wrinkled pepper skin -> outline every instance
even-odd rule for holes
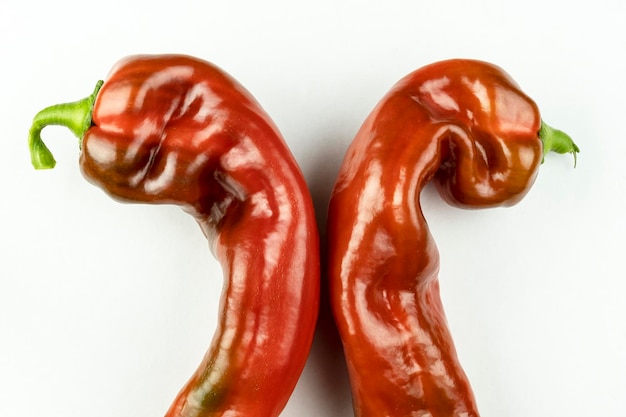
[[[299,167],[274,124],[249,93],[234,80],[212,64],[192,57],[176,55],[129,56],[117,64],[95,96],[91,123],[81,139],[80,167],[86,179],[104,190],[115,199],[127,202],[175,204],[194,216],[209,241],[211,249],[223,268],[224,284],[216,333],[200,366],[180,393],[167,413],[167,417],[247,416],[278,416],[286,404],[304,367],[312,341],[319,303],[319,240],[311,198]],[[34,123],[37,138],[43,123]]]
[[[352,387],[355,415],[362,417],[475,417],[479,415],[471,387],[458,359],[439,295],[439,255],[420,206],[420,191],[432,179],[442,197],[450,204],[465,208],[505,206],[515,204],[527,193],[535,179],[545,151],[539,132],[544,129],[536,104],[520,90],[513,80],[499,68],[485,62],[464,60],[451,60],[432,64],[410,74],[398,82],[379,103],[363,124],[346,153],[330,201],[327,228],[331,303],[344,348]],[[561,153],[579,151],[572,142],[567,149],[553,149]]]

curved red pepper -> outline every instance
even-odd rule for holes
[[[386,95],[369,116],[351,144],[342,165],[330,202],[328,221],[329,272],[332,307],[344,346],[352,385],[356,415],[370,417],[391,416],[466,417],[479,416],[470,385],[458,361],[440,300],[438,278],[439,256],[420,207],[420,190],[433,178],[443,198],[452,204],[464,207],[489,207],[514,204],[522,198],[532,185],[545,152],[552,150],[577,154],[578,150],[569,137],[542,124],[537,107],[500,68],[480,61],[450,60],[427,66],[405,77]]]
[[[46,108],[35,117],[30,137],[33,164],[39,168],[54,166],[54,160],[40,138],[41,129],[48,124],[59,124],[69,127],[81,140],[80,166],[85,177],[117,199],[131,202],[178,204],[197,219],[224,271],[225,279],[219,323],[212,343],[199,368],[178,396],[168,413],[167,417],[218,416],[277,416],[284,407],[304,366],[312,341],[318,309],[319,285],[319,244],[312,202],[301,172],[274,124],[249,93],[223,72],[209,63],[191,57],[173,55],[169,56],[133,56],[120,61],[100,88],[84,101]]]

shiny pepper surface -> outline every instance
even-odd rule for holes
[[[167,55],[163,56],[133,56],[120,61],[103,84],[99,82],[93,95],[81,101],[46,108],[35,117],[29,138],[33,164],[38,168],[54,167],[54,159],[41,140],[40,130],[50,123],[69,127],[81,140],[80,166],[85,177],[116,199],[128,202],[177,204],[196,218],[223,268],[225,279],[217,331],[202,363],[175,400],[166,417],[235,416],[279,416],[295,386],[310,350],[317,316],[319,292],[319,242],[312,201],[300,170],[274,124],[248,92],[224,72],[207,62],[186,56]]]
[[[484,62],[464,60],[452,60],[433,64],[410,74],[393,87],[368,117],[348,149],[332,194],[327,225],[331,303],[345,351],[353,391],[355,414],[361,417],[477,417],[478,413],[473,393],[467,378],[459,363],[440,300],[438,279],[439,255],[420,207],[420,191],[432,179],[443,198],[451,204],[466,208],[489,207],[515,204],[526,194],[533,183],[545,153],[551,151],[575,153],[579,151],[568,136],[542,123],[537,107],[500,68]]]

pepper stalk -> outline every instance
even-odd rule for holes
[[[543,157],[551,151],[560,154],[571,153],[574,158],[574,167],[576,166],[577,158],[577,154],[580,150],[571,137],[562,131],[551,127],[542,120],[538,135],[542,142],[543,146]]]
[[[86,98],[73,102],[54,105],[46,108],[37,113],[33,120],[29,133],[29,138],[28,142],[31,158],[31,162],[35,169],[50,169],[55,167],[56,162],[51,152],[41,138],[41,132],[43,128],[49,125],[57,125],[69,128],[79,140],[79,146],[81,146],[82,138],[87,130],[92,125],[92,115],[95,99],[104,81],[99,79],[92,94]]]

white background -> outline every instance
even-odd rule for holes
[[[0,416],[154,417],[163,415],[204,354],[215,325],[222,274],[195,222],[175,207],[118,204],[83,179],[79,171],[77,141],[67,129],[50,127],[42,133],[58,162],[54,170],[37,172],[31,169],[26,138],[33,115],[44,106],[86,97],[117,60],[129,54],[175,52],[195,55],[218,64],[248,88],[277,123],[300,164],[312,191],[322,229],[328,197],[343,153],[367,114],[393,83],[412,70],[437,60],[458,57],[484,59],[504,67],[539,105],[546,122],[568,132],[582,149],[575,170],[571,156],[549,155],[530,194],[515,208],[467,211],[446,206],[429,186],[422,195],[424,211],[441,252],[442,296],[461,361],[471,380],[483,417],[525,417],[586,416],[623,417],[626,413],[626,262],[624,237],[626,233],[626,98],[626,3],[619,1],[394,1],[374,2],[337,0],[297,1],[56,1],[4,0],[0,3],[0,116],[2,133],[0,166]],[[351,417],[350,391],[340,346],[325,304],[309,362],[283,417]]]

